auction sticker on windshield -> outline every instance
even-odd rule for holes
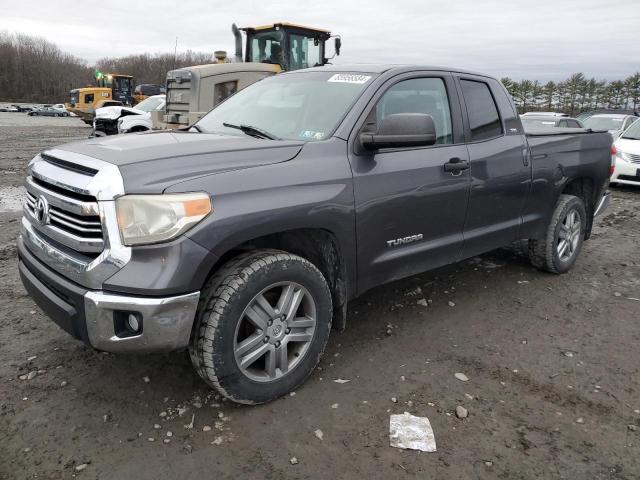
[[[364,84],[372,77],[367,75],[338,73],[334,75],[328,79],[328,82],[353,83],[351,84]]]

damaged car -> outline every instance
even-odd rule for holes
[[[165,94],[151,96],[134,107],[116,106],[109,106],[97,109],[94,121],[94,129],[90,137],[100,137],[104,136],[146,131],[152,129],[152,122],[151,115],[153,111],[165,109]]]

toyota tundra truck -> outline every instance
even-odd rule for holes
[[[187,348],[196,371],[206,383],[234,402],[257,404],[270,401],[300,386],[317,365],[332,328],[345,329],[348,301],[379,285],[465,259],[525,239],[532,263],[541,270],[561,275],[572,267],[591,232],[594,217],[607,208],[612,136],[606,132],[563,128],[525,133],[506,89],[495,78],[461,70],[414,66],[322,66],[266,78],[230,97],[188,129],[89,139],[44,151],[29,162],[25,185],[27,190],[18,246],[19,269],[24,286],[42,310],[66,332],[97,350],[119,353],[162,352]]]

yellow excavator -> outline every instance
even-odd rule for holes
[[[235,37],[235,57],[227,60],[225,52],[216,51],[216,62],[211,64],[182,68],[168,72],[166,83],[166,104],[165,111],[152,112],[153,128],[181,128],[191,125],[229,96],[262,78],[285,71],[314,67],[326,64],[333,56],[340,54],[341,38],[332,34],[329,30],[282,22],[262,26],[241,28],[233,24],[232,31]],[[326,43],[330,38],[334,38],[334,55],[327,59]],[[242,31],[246,37],[246,47],[243,54]]]
[[[69,103],[65,104],[65,108],[79,117],[87,124],[92,125],[96,109],[107,106],[131,106],[133,101],[134,78],[130,75],[106,73],[106,74],[96,70],[95,77],[96,82],[94,87],[90,86],[71,90]]]

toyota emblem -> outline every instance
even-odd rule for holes
[[[34,213],[35,218],[38,222],[42,226],[46,225],[49,221],[49,208],[48,203],[45,197],[40,196],[35,204]]]

